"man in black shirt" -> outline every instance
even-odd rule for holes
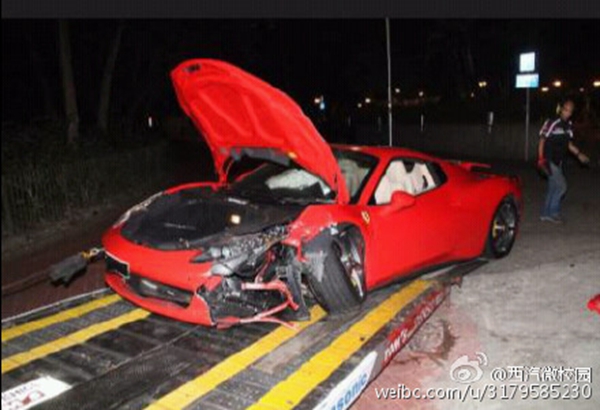
[[[567,184],[564,176],[563,169],[564,162],[569,151],[576,156],[581,163],[589,163],[589,158],[578,149],[572,141],[573,137],[572,123],[570,119],[574,109],[574,102],[571,100],[567,100],[560,105],[558,118],[548,119],[544,124],[540,132],[540,139],[538,147],[538,167],[543,170],[548,176],[548,188],[540,219],[543,221],[547,221],[555,223],[561,223],[560,210],[561,200],[567,189]]]

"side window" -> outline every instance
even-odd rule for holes
[[[413,170],[415,165],[413,161],[408,161],[398,159],[391,162],[379,182],[374,195],[374,203],[378,205],[386,204],[390,202],[393,192],[400,190],[413,195],[415,194],[413,183],[407,168]]]
[[[413,183],[415,194],[419,194],[430,190],[435,188],[436,184],[426,163],[420,162],[415,164],[415,166],[410,174]]]
[[[390,203],[392,194],[397,191],[402,191],[415,196],[429,191],[443,184],[447,178],[440,165],[434,162],[425,162],[420,160],[408,159],[398,159],[390,162],[386,171],[381,178],[371,201],[372,204],[381,205]]]
[[[442,185],[447,181],[447,177],[442,168],[438,163],[434,162],[429,162],[427,165],[429,169],[437,187],[441,186]]]

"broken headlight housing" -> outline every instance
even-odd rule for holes
[[[191,263],[201,263],[210,261],[214,261],[218,264],[222,265],[227,268],[222,272],[218,269],[212,273],[223,274],[232,273],[233,268],[239,266],[243,263],[253,263],[270,248],[275,244],[287,237],[288,231],[287,226],[277,225],[268,228],[260,232],[233,237],[229,237],[212,245],[208,248],[202,249],[200,253],[191,259]]]

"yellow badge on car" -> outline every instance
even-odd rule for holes
[[[361,215],[365,223],[368,224],[370,223],[370,216],[368,212],[367,211],[363,211],[362,210]]]

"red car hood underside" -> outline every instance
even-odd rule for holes
[[[296,103],[286,94],[240,69],[222,61],[206,59],[194,59],[182,63],[172,71],[171,75],[179,102],[185,113],[191,118],[206,140],[212,152],[217,172],[222,180],[226,178],[224,166],[234,148],[264,148],[273,149],[285,155],[308,171],[318,176],[336,192],[338,203],[348,203],[348,195],[344,180],[330,147]]]

